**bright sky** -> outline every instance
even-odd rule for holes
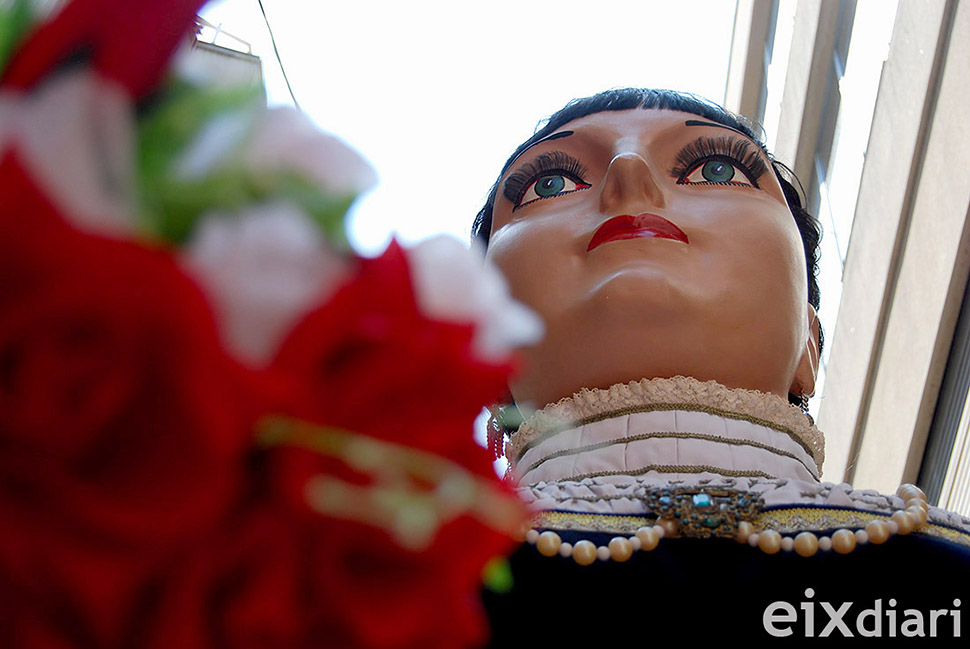
[[[364,153],[382,177],[379,187],[359,202],[351,221],[351,240],[365,254],[379,253],[394,231],[407,242],[445,231],[467,240],[471,222],[510,152],[533,132],[537,122],[571,99],[622,86],[666,87],[694,92],[719,103],[723,101],[735,7],[729,0],[693,0],[689,5],[668,0],[601,0],[596,3],[575,1],[491,0],[485,2],[360,0],[356,1],[262,0],[290,82],[301,108],[322,128],[338,135]],[[290,101],[257,0],[216,0],[202,11],[203,18],[251,44],[253,53],[261,57],[271,105]]]

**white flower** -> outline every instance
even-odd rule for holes
[[[292,107],[279,107],[267,110],[259,120],[242,154],[243,160],[247,167],[254,170],[268,170],[285,169],[295,171],[327,190],[337,194],[360,194],[372,188],[377,182],[376,174],[368,162],[357,152],[335,136],[320,131],[306,115]]]
[[[194,139],[175,162],[173,173],[181,179],[202,178],[230,162],[240,162],[244,168],[255,174],[277,171],[290,171],[305,178],[324,190],[339,195],[357,195],[371,189],[376,183],[376,172],[359,153],[335,136],[320,131],[312,121],[302,113],[290,107],[264,108],[247,107],[219,114],[204,125]]]
[[[226,346],[241,359],[259,365],[269,362],[285,336],[300,318],[314,306],[326,300],[347,274],[347,262],[327,246],[317,228],[300,209],[290,203],[279,202],[250,207],[235,214],[210,214],[204,217],[184,252],[184,265],[200,282],[215,308]]]
[[[0,92],[0,156],[13,148],[34,179],[64,215],[80,227],[105,234],[125,234],[133,232],[134,158],[134,123],[130,100],[123,89],[89,71],[56,76],[36,90],[28,93],[6,91]]]
[[[489,262],[483,262],[481,250],[468,248],[453,236],[437,236],[421,242],[407,252],[417,303],[426,316],[450,322],[472,323],[476,325],[474,344],[476,353],[485,360],[503,360],[513,348],[537,342],[543,334],[544,328],[540,318],[530,309],[511,298],[504,276]]]

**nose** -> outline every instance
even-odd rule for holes
[[[615,156],[610,163],[603,182],[600,197],[600,209],[605,214],[618,214],[624,211],[634,215],[650,207],[662,208],[666,206],[666,200],[663,192],[646,160],[635,152],[625,152]]]

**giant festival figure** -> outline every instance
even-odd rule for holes
[[[533,512],[527,542],[512,560],[514,587],[507,593],[485,592],[498,646],[540,640],[570,646],[588,632],[613,640],[704,637],[729,631],[750,638],[865,635],[904,636],[930,635],[959,633],[959,610],[970,571],[970,539],[965,519],[927,506],[924,494],[911,484],[888,496],[819,481],[825,443],[805,407],[814,389],[822,338],[817,315],[818,223],[803,207],[793,174],[773,159],[747,121],[692,95],[662,90],[622,89],[570,102],[512,154],[474,223],[473,235],[487,245],[487,257],[506,273],[513,296],[536,310],[546,322],[546,337],[524,351],[524,371],[509,384],[514,407],[496,408],[491,422],[492,446],[510,461],[510,477]],[[946,579],[931,591],[920,588],[932,574]]]

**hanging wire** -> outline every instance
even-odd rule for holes
[[[302,109],[296,99],[281,59],[277,46],[262,0],[257,0],[262,13],[273,47],[280,69],[282,73],[291,98],[295,107],[302,112]]]

